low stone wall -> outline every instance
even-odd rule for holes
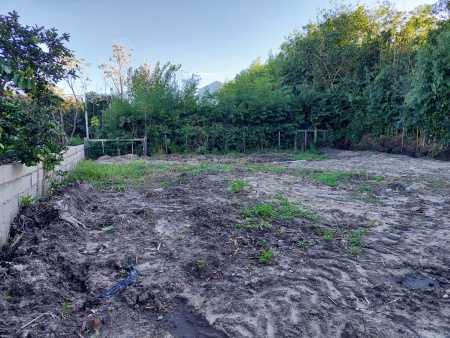
[[[69,171],[75,168],[84,158],[84,145],[69,147],[64,156],[63,162],[52,172],[46,172],[43,168],[42,163],[32,167],[28,167],[20,163],[16,163],[0,166],[0,248],[4,245],[8,238],[11,223],[13,219],[17,214],[20,208],[23,198],[28,196],[35,197],[41,197],[45,196],[52,180],[57,180],[62,177],[56,174],[60,171]]]

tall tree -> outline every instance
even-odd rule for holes
[[[98,67],[103,71],[105,79],[111,81],[113,86],[122,101],[124,99],[125,85],[126,78],[128,70],[132,60],[132,50],[128,51],[126,46],[116,43],[113,46],[113,55],[109,58],[110,64],[102,64]]]

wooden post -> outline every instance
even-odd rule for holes
[[[165,149],[165,154],[168,155],[168,151],[167,138],[166,133],[164,137]]]
[[[317,143],[317,129],[318,128],[314,127],[314,143]]]
[[[102,146],[102,151],[103,155],[105,155],[104,142],[104,141],[101,142]]]
[[[89,157],[89,140],[86,136],[84,139],[85,157],[87,160]]]
[[[134,154],[134,141],[131,141],[131,145],[132,155]]]
[[[302,150],[306,151],[307,147],[307,132],[305,129],[304,134],[304,149]]]
[[[116,139],[116,145],[118,156],[120,156],[119,140],[117,137]]]
[[[294,151],[297,151],[298,149],[298,142],[297,144],[298,140],[297,139],[298,135],[298,131],[296,131],[295,134],[294,147]]]
[[[243,152],[245,153],[246,146],[245,141],[245,132],[243,132]]]
[[[145,136],[143,140],[143,155],[147,157],[147,136]]]
[[[402,134],[401,143],[401,152],[400,150],[401,154],[403,151],[404,143],[405,127],[403,126]]]
[[[278,134],[278,151],[282,150],[281,149],[281,131],[279,131]]]

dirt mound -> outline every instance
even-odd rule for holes
[[[27,206],[14,222],[13,231],[22,237],[2,260],[3,273],[0,277],[0,337],[369,337],[450,337],[450,267],[448,240],[450,236],[450,166],[445,162],[366,152],[333,152],[325,161],[290,161],[283,155],[257,155],[246,157],[190,157],[167,160],[196,163],[266,163],[274,170],[253,170],[241,168],[231,171],[211,170],[192,175],[171,173],[150,184],[159,188],[126,189],[120,192],[101,191],[86,184],[75,184],[44,201]],[[346,179],[337,186],[327,186],[302,173],[314,169],[367,171]],[[136,267],[137,276],[131,285],[111,297],[97,298],[99,294],[127,277],[126,267],[131,262]],[[232,194],[229,188],[238,180],[246,183],[244,188]],[[67,221],[62,210],[80,223]]]

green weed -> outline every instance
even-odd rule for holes
[[[303,239],[292,245],[291,248],[292,249],[303,247],[307,245],[312,246],[314,245],[314,240],[310,239]]]
[[[37,198],[30,195],[28,195],[21,198],[21,205],[24,206],[28,205],[32,203],[37,200]]]
[[[362,249],[364,245],[363,238],[368,232],[368,230],[364,228],[359,228],[351,232],[349,237],[350,249],[351,253],[356,254]]]
[[[267,241],[266,240],[262,240],[262,241],[257,242],[257,246],[258,245],[262,247],[266,245],[267,243]]]
[[[364,192],[371,191],[371,186],[359,185],[356,187],[359,191]]]
[[[267,217],[274,218],[282,220],[292,220],[297,217],[309,219],[314,221],[318,220],[318,216],[314,215],[308,211],[299,209],[297,206],[302,204],[298,201],[290,201],[283,197],[279,195],[275,195],[276,202],[271,203],[267,203],[253,206],[241,212],[242,217]]]
[[[200,259],[197,263],[197,267],[198,265],[199,270],[203,270],[207,264],[207,260],[204,258]]]
[[[270,248],[270,249],[266,251],[267,250],[262,250],[262,251],[259,257],[259,262],[262,263],[268,264],[274,257],[275,256],[274,252],[272,248]]]
[[[279,236],[280,236],[285,233],[286,229],[285,228],[281,228],[277,230],[276,235]]]
[[[312,174],[312,178],[316,181],[332,187],[338,186],[339,183],[346,180],[348,180],[355,174],[352,172],[337,171],[333,172],[320,172],[320,171]]]
[[[332,240],[333,238],[333,234],[331,232],[325,231],[323,234],[323,238],[326,240]]]
[[[69,300],[65,299],[61,310],[60,313],[61,317],[64,319],[68,318],[68,315],[72,308],[71,304],[70,304]]]
[[[234,194],[238,192],[244,191],[246,184],[245,182],[241,180],[238,180],[232,184],[230,191],[233,195]]]

